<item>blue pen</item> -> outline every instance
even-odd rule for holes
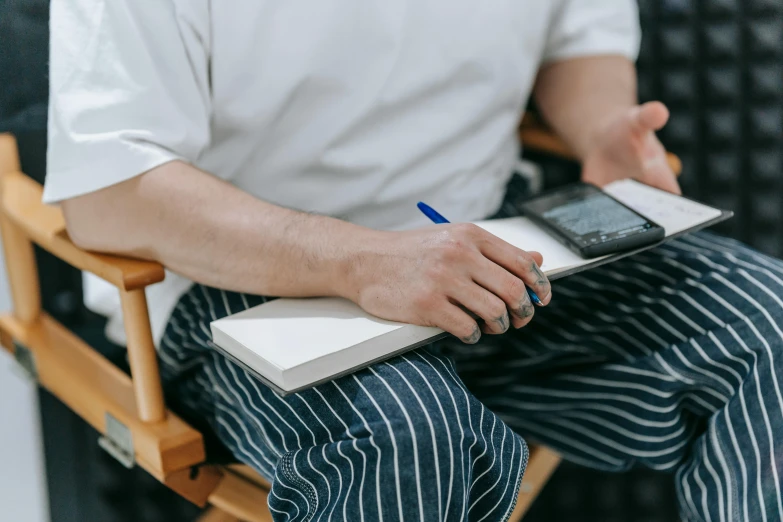
[[[451,222],[428,205],[422,202],[418,202],[417,206],[421,212],[435,224],[447,224]],[[527,287],[526,288],[527,292],[532,302],[539,306],[543,305],[541,301],[534,291]]]

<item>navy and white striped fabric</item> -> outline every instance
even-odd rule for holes
[[[639,465],[673,472],[684,521],[783,521],[783,392],[783,263],[755,252],[737,242],[701,232],[625,260],[553,283],[553,301],[524,329],[497,337],[485,336],[477,347],[444,341],[282,400],[251,376],[207,347],[211,320],[262,302],[264,298],[196,286],[180,301],[170,321],[161,349],[162,366],[170,397],[192,417],[204,419],[235,456],[274,481],[268,504],[276,520],[425,521],[504,521],[510,515],[528,456],[525,439],[551,446],[569,460],[596,468],[621,471]]]

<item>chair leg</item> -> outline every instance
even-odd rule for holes
[[[239,519],[231,515],[212,506],[207,508],[197,520],[196,522],[241,522]]]
[[[521,485],[515,508],[509,518],[509,522],[520,522],[550,477],[557,467],[561,459],[559,455],[544,447],[539,446],[531,447],[531,453],[527,468]]]
[[[539,446],[530,447],[531,453],[515,507],[507,521],[511,522],[520,522],[560,462],[560,456],[547,448]],[[233,512],[237,511],[232,507],[238,507],[245,510],[240,513],[250,513],[249,509],[257,507],[255,503],[261,500],[266,504],[265,491],[263,500],[258,498],[258,488],[230,473],[225,476],[221,485],[210,497],[210,501],[222,507],[228,507]],[[196,522],[241,522],[241,520],[212,505]],[[252,509],[253,520],[264,522],[271,519],[267,510],[257,514],[257,509]],[[253,500],[248,504],[248,498]]]

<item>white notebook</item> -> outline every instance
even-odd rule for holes
[[[368,314],[352,302],[338,298],[315,298],[297,299],[281,298],[212,322],[211,329],[215,347],[280,393],[287,394],[313,386],[430,342],[446,334],[440,329],[386,321]],[[666,239],[712,225],[730,217],[729,213],[628,180],[611,183],[604,191],[666,229]],[[479,226],[519,248],[540,251],[544,258],[543,271],[553,280],[609,262],[639,251],[588,259],[584,259],[561,244],[525,217],[507,219],[477,222]]]

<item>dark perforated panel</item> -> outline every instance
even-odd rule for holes
[[[783,255],[783,3],[776,0],[640,0],[640,6],[645,34],[639,64],[640,96],[643,100],[660,99],[668,104],[672,111],[672,120],[661,136],[668,148],[680,155],[685,166],[682,184],[685,192],[695,197],[736,212],[736,217],[721,227],[721,231],[746,241],[767,253]]]
[[[642,101],[658,99],[670,106],[673,118],[660,137],[667,148],[680,156],[685,166],[681,182],[686,194],[723,208],[735,210],[736,216],[717,230],[747,242],[765,252],[778,256],[783,254],[783,3],[779,0],[639,0],[644,33],[639,64],[639,90]],[[604,474],[565,464],[556,474],[525,520],[529,522],[561,522],[624,521],[673,522],[677,520],[672,476],[643,470],[634,471],[630,476]],[[554,185],[576,178],[578,171],[574,166],[544,159],[548,185]]]

